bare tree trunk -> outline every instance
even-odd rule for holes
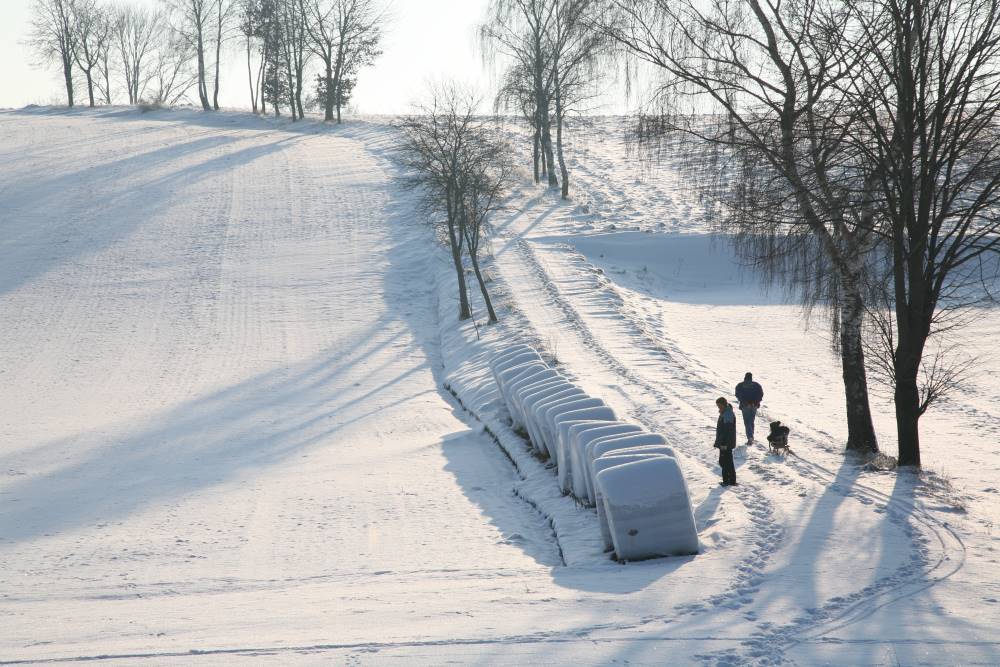
[[[206,70],[204,52],[203,30],[200,23],[196,26],[197,34],[197,56],[198,78],[198,88],[200,101],[204,111],[212,110],[208,98],[206,78]]]
[[[562,181],[561,184],[561,199],[568,199],[569,189],[569,177],[565,162],[563,146],[563,115],[560,86],[557,81],[555,93],[556,131],[556,143],[559,167]]]
[[[257,104],[257,91],[253,77],[252,64],[251,39],[248,34],[246,38],[246,46],[248,75],[248,82],[250,91],[252,106],[252,111],[255,115],[258,111]]]
[[[895,305],[898,340],[894,355],[894,376],[895,380],[894,397],[898,442],[898,465],[917,467],[921,465],[919,430],[919,420],[922,414],[918,375],[932,319],[925,311],[933,312],[924,296],[927,288],[923,275],[923,256],[921,249],[928,232],[920,220],[910,220],[907,226],[918,231],[911,233],[909,251],[904,250],[902,238],[907,232],[899,232],[894,240],[895,255],[894,259]],[[904,194],[911,194],[915,191],[906,183],[901,189]]]
[[[325,60],[325,89],[326,93],[324,101],[324,119],[327,123],[334,120],[334,100],[333,98],[334,82],[332,62],[332,53]]]
[[[540,145],[540,132],[536,123],[533,134],[533,169],[534,181],[536,184],[540,182],[540,160],[541,156]]]
[[[917,371],[920,362],[910,354],[906,354],[907,359],[899,359],[897,350],[896,384],[894,391],[895,413],[897,426],[898,448],[898,465],[903,466],[913,466],[917,467],[921,465],[919,432],[920,402],[917,380]],[[906,377],[901,377],[901,372]]]
[[[302,66],[299,66],[296,72],[296,86],[295,99],[298,109],[299,119],[304,118],[304,110],[302,101],[303,83],[303,70]]]
[[[327,93],[333,95],[336,109],[337,125],[342,124],[341,105],[342,97],[341,92],[341,88],[343,81],[344,72],[343,61],[343,47],[339,47],[335,70],[334,88]]]
[[[842,366],[842,374],[845,391],[848,434],[847,449],[866,453],[878,451],[877,438],[875,434],[870,405],[867,379],[862,342],[862,324],[864,308],[861,296],[849,286],[856,283],[845,281],[845,293],[840,311],[840,347]]]
[[[63,62],[63,70],[64,78],[67,94],[68,107],[74,107],[74,90],[72,68],[72,57],[69,53],[65,53],[62,58]]]
[[[87,82],[88,93],[89,99],[89,107],[95,107],[94,86],[92,75],[92,70],[89,69],[85,71]]]
[[[224,0],[216,0],[217,6],[217,25],[215,59],[215,70],[213,100],[213,106],[214,110],[218,111],[220,107],[218,102],[220,79],[221,48],[223,31],[223,4]]]
[[[261,60],[258,68],[257,77],[257,82],[258,98],[260,101],[260,107],[262,115],[267,113],[264,75],[266,71],[267,55],[267,50],[264,46],[261,53]]]
[[[103,70],[105,85],[104,83],[105,102],[108,106],[112,104],[112,100],[110,84],[110,68],[108,63],[105,63]]]
[[[489,323],[497,323],[498,319],[495,311],[484,279],[480,270],[478,258],[478,253],[470,252],[469,254],[473,267],[488,313],[489,319]]]
[[[547,165],[548,181],[549,187],[554,187],[558,185],[558,178],[555,172],[555,166],[556,162],[553,149],[553,145],[548,115],[546,112],[546,122],[543,128],[542,135],[543,145],[545,153],[545,160]]]
[[[298,109],[296,105],[295,90],[295,78],[293,72],[293,67],[291,47],[287,42],[288,39],[286,34],[286,43],[283,47],[285,51],[285,65],[288,87],[288,99],[293,122],[298,121]]]
[[[455,224],[453,220],[449,220],[448,226],[450,245],[454,267],[456,271],[459,289],[460,307],[459,320],[466,320],[471,318],[471,308],[468,295],[463,263],[462,262],[462,243],[455,228]]]

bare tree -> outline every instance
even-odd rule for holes
[[[111,23],[105,9],[94,0],[74,0],[72,7],[72,29],[75,35],[73,53],[76,64],[86,77],[89,101],[91,107],[95,106],[95,69],[99,68],[104,56],[107,52],[111,36]]]
[[[220,110],[218,98],[220,86],[220,75],[222,48],[224,43],[230,36],[233,21],[238,8],[237,0],[215,0],[216,15],[215,20],[215,54],[213,102],[213,110]]]
[[[728,214],[722,220],[735,234],[745,257],[769,270],[772,276],[802,290],[808,300],[824,302],[832,308],[835,339],[840,352],[847,410],[848,450],[877,451],[877,442],[872,421],[862,339],[868,259],[877,241],[872,231],[874,184],[871,174],[865,174],[856,147],[842,138],[858,128],[857,120],[845,107],[837,86],[855,69],[857,57],[847,52],[847,16],[838,0],[796,0],[786,3],[757,0],[735,3],[724,0],[611,0],[615,12],[607,17],[605,30],[624,50],[656,67],[665,77],[659,100],[662,110],[640,129],[640,135],[656,138],[666,131],[679,131],[722,149],[737,164],[731,181],[721,181]],[[722,123],[706,122],[706,118],[723,119]]]
[[[534,119],[533,127],[533,162],[535,181],[539,182],[541,174],[540,167],[542,158],[548,167],[548,182],[551,187],[559,184],[554,171],[555,161],[551,137],[551,122],[552,80],[550,76],[552,55],[548,47],[548,37],[556,19],[555,4],[550,0],[490,0],[486,20],[479,30],[480,39],[488,62],[496,63],[498,54],[512,60],[513,78],[523,80],[527,76],[531,84]]]
[[[73,27],[74,0],[34,0],[32,11],[31,29],[28,41],[37,55],[45,62],[58,62],[62,69],[67,98],[67,106],[74,107],[73,63],[75,59],[76,37]]]
[[[283,60],[288,88],[287,92],[293,120],[303,117],[304,113],[302,98],[304,86],[304,73],[309,54],[306,45],[306,16],[301,4],[301,0],[276,0],[276,15],[281,34],[280,47],[283,51]]]
[[[259,33],[262,57],[261,104],[262,112],[266,112],[266,106],[269,101],[276,117],[280,115],[281,107],[290,96],[290,67],[287,62],[287,50],[284,42],[286,37],[281,16],[281,0],[259,0]]]
[[[478,118],[476,113],[481,101],[475,94],[449,83],[432,89],[429,102],[416,107],[415,112],[397,125],[402,139],[396,156],[404,170],[403,183],[421,193],[424,209],[434,222],[439,223],[450,250],[459,288],[459,319],[470,319],[472,314],[468,296],[463,257],[468,253],[492,323],[497,318],[479,262],[479,253],[491,214],[500,207],[511,181],[513,171],[508,148],[494,120]]]
[[[216,4],[222,0],[163,0],[169,12],[175,32],[181,36],[190,44],[197,66],[197,83],[199,99],[202,108],[207,111],[212,109],[208,93],[207,81],[206,50],[213,32]]]
[[[514,181],[515,170],[511,158],[511,150],[501,131],[498,123],[477,121],[468,128],[464,147],[459,156],[459,167],[456,180],[457,199],[460,206],[460,225],[465,239],[466,251],[472,265],[488,314],[489,322],[495,324],[498,320],[480,264],[480,254],[483,240],[488,237],[490,219],[495,212],[501,208]]]
[[[147,68],[160,41],[164,36],[164,23],[162,13],[151,8],[122,2],[114,8],[112,21],[114,42],[120,62],[129,104],[138,104],[143,95],[147,83],[153,75]]]
[[[387,6],[375,0],[299,0],[306,19],[305,24],[308,48],[324,63],[319,85],[319,97],[323,105],[325,121],[333,121],[335,112],[337,123],[341,123],[342,108],[348,101],[360,69],[373,63],[381,53],[380,46],[388,13]]]
[[[605,32],[597,28],[601,5],[595,0],[550,0],[554,7],[554,20],[549,23],[547,33],[547,50],[551,55],[548,77],[553,96],[556,126],[556,152],[560,170],[562,199],[569,198],[569,173],[565,160],[563,139],[565,120],[573,106],[591,97],[601,74],[597,64],[607,47],[609,41]]]
[[[829,291],[838,293],[842,348],[862,348],[861,314],[867,306],[878,352],[871,359],[877,374],[893,384],[900,466],[920,466],[919,418],[970,366],[939,342],[925,358],[931,336],[953,331],[977,303],[989,298],[997,282],[1000,227],[1000,0],[797,0],[786,3],[751,0],[742,5],[725,2],[614,0],[620,21],[609,30],[622,45],[668,72],[674,94],[697,93],[711,100],[730,122],[723,132],[686,130],[728,149],[741,163],[734,198],[735,222],[754,236],[785,262],[816,258],[816,274],[831,277]],[[843,356],[847,385],[849,357]]]
[[[540,176],[547,173],[547,166],[545,162],[545,153],[541,149],[541,130],[537,125],[539,118],[536,108],[536,100],[532,74],[519,62],[515,62],[505,70],[494,101],[495,112],[506,111],[513,111],[526,123],[532,134],[532,158],[534,169],[534,178],[536,183],[540,182]]]
[[[966,362],[942,355],[940,345],[930,359],[924,359],[928,341],[936,334],[951,330],[968,315],[968,307],[988,299],[997,281],[997,261],[1000,254],[1000,37],[1000,0],[851,0],[847,2],[856,31],[847,46],[858,64],[841,88],[863,125],[863,132],[852,135],[853,143],[868,158],[868,172],[878,181],[878,230],[891,250],[891,297],[886,301],[895,322],[884,328],[889,334],[900,465],[920,466],[919,419],[931,403],[963,370]]]
[[[194,65],[194,47],[189,40],[173,31],[165,31],[163,35],[166,42],[154,52],[150,78],[147,85],[152,85],[152,102],[169,106],[179,103],[187,99],[188,92],[198,84],[198,73]],[[142,102],[141,96],[137,102]]]
[[[245,41],[245,47],[247,63],[247,70],[252,109],[253,113],[258,113],[258,104],[261,99],[259,93],[265,60],[263,52],[263,45],[261,24],[262,20],[260,3],[256,0],[241,0],[239,5],[238,22],[239,30]],[[254,52],[259,53],[259,61],[257,67],[253,66],[253,56]]]
[[[109,34],[108,38],[102,45],[98,55],[98,64],[97,66],[98,74],[95,80],[95,85],[99,93],[104,104],[110,105],[113,104],[113,94],[112,73],[114,69],[112,62],[112,58],[114,51],[113,17],[108,9],[105,9],[109,30]]]

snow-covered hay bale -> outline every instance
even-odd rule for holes
[[[699,548],[696,526],[685,481],[677,461],[662,455],[604,469],[595,477],[601,493],[616,554],[621,560],[637,560],[662,556],[696,554]]]
[[[594,469],[597,474],[604,470],[627,463],[644,460],[664,455],[653,453],[640,453],[636,454],[615,455],[602,457],[594,462]],[[603,495],[599,489],[595,489],[596,507],[601,535],[605,551],[610,550],[614,547],[603,500]]]
[[[585,464],[584,473],[590,477],[589,483],[592,488],[595,486],[593,468],[593,462],[602,456],[617,449],[626,449],[639,446],[667,446],[666,440],[661,435],[648,432],[638,432],[606,436],[592,441],[585,450]]]
[[[489,363],[490,370],[496,380],[500,372],[509,367],[532,361],[542,361],[541,357],[532,347],[525,345],[518,345],[513,348],[505,351],[493,357]]]
[[[574,470],[582,474],[586,485],[586,500],[588,504],[593,504],[595,496],[589,469],[589,459],[587,459],[587,449],[591,442],[604,438],[639,433],[645,430],[640,426],[623,422],[616,422],[611,424],[596,426],[581,425],[572,427],[570,431],[571,452],[574,457]]]
[[[558,374],[545,379],[541,379],[535,382],[521,383],[512,393],[512,398],[514,402],[513,410],[516,410],[522,422],[526,425],[530,417],[526,410],[528,400],[537,396],[539,392],[544,392],[549,389],[553,389],[572,385],[565,377]]]
[[[672,447],[665,445],[642,445],[612,450],[602,455],[598,460],[610,457],[637,454],[661,454],[672,458],[676,458]]]
[[[612,409],[606,406],[587,408],[563,413],[556,418],[555,425],[555,436],[556,458],[558,462],[558,479],[561,491],[572,492],[572,477],[573,461],[568,445],[568,438],[570,428],[581,423],[592,423],[604,424],[616,421],[617,417]]]
[[[535,361],[508,368],[500,372],[499,376],[500,380],[498,384],[501,395],[508,408],[508,411],[512,411],[513,402],[512,385],[526,380],[529,381],[535,378],[539,378],[552,371],[543,362]]]
[[[560,386],[550,387],[526,399],[524,409],[526,422],[525,426],[534,447],[543,454],[549,454],[542,437],[541,421],[544,416],[544,410],[551,405],[556,402],[570,398],[582,398],[587,396],[579,387],[567,382]]]
[[[502,381],[501,376],[505,370],[527,363],[534,362],[544,363],[540,355],[534,349],[529,348],[512,353],[507,353],[497,356],[491,363],[491,370],[498,386],[502,385]]]
[[[526,413],[530,421],[529,427],[533,441],[539,450],[549,454],[548,448],[544,438],[543,420],[545,419],[545,414],[549,407],[570,400],[589,398],[587,394],[576,385],[570,383],[562,390],[554,392],[540,400],[535,401],[532,407]]]
[[[544,411],[542,417],[539,421],[540,433],[549,454],[557,465],[561,465],[556,447],[555,439],[559,416],[564,413],[587,408],[605,407],[603,400],[596,398],[586,396],[582,397],[569,397],[552,402]]]
[[[506,400],[510,383],[514,382],[520,379],[548,369],[550,368],[543,361],[537,360],[532,360],[519,364],[506,367],[498,372],[497,379],[500,390]]]
[[[526,354],[533,354],[536,358],[541,359],[540,355],[529,345],[525,344],[515,344],[493,356],[489,363],[490,370],[495,376],[502,365],[514,358]]]
[[[531,388],[543,385],[549,382],[563,380],[562,376],[556,371],[549,368],[545,369],[537,373],[519,378],[509,383],[507,388],[508,398],[507,406],[516,427],[523,427],[524,421],[524,416],[520,409],[520,396],[527,392]]]

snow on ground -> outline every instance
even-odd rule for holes
[[[457,326],[451,269],[391,177],[386,127],[362,121],[340,128],[189,111],[40,111],[0,113],[0,317],[6,326],[0,349],[0,664],[101,659],[111,663],[446,664],[999,664],[998,511],[994,353],[975,389],[925,421],[930,477],[869,473],[841,456],[836,368],[819,327],[803,332],[794,308],[762,293],[706,234],[709,229],[678,168],[647,175],[628,169],[617,120],[594,124],[578,145],[577,196],[567,204],[525,182],[498,228],[489,269],[505,323],[497,327]],[[562,371],[624,416],[670,438],[691,489],[703,554],[620,565],[601,552],[596,517],[557,492],[555,477],[508,428],[486,365],[490,354],[513,341],[533,342]],[[765,383],[765,412],[791,423],[796,456],[778,460],[753,447],[738,469],[740,488],[721,490],[711,447],[715,395],[727,394],[748,368]],[[998,320],[991,311],[976,324],[982,336],[996,335]],[[882,440],[891,441],[890,420],[879,419]]]
[[[622,395],[615,406],[675,440],[676,444],[710,467],[714,397],[732,395],[732,388],[749,369],[765,386],[765,406],[756,424],[760,441],[770,418],[791,424],[796,455],[784,461],[756,446],[739,469],[744,486],[735,496],[745,508],[762,498],[779,528],[778,539],[769,544],[762,586],[745,601],[762,624],[793,635],[788,639],[823,638],[783,653],[784,658],[837,661],[837,654],[815,649],[828,641],[860,663],[878,660],[882,650],[889,664],[938,663],[942,648],[953,641],[954,661],[1000,663],[989,633],[989,623],[1000,620],[997,587],[989,571],[997,566],[999,503],[996,487],[1000,471],[996,380],[1000,365],[994,346],[1000,331],[1000,312],[986,309],[966,333],[969,350],[981,361],[968,389],[924,419],[925,476],[870,473],[840,453],[845,436],[838,367],[820,321],[804,329],[798,306],[786,304],[740,267],[723,239],[713,236],[705,204],[694,197],[691,179],[708,177],[690,171],[682,153],[652,172],[635,167],[624,141],[619,118],[584,122],[575,146],[575,196],[570,203],[525,190],[515,212],[499,223],[500,237],[494,247],[498,269],[541,344],[598,386]],[[895,453],[891,403],[876,401],[879,434],[888,453]],[[779,595],[773,588],[778,581],[789,582]],[[861,628],[828,618],[853,619]],[[839,583],[854,592],[833,590]]]

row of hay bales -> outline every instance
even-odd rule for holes
[[[613,410],[600,399],[589,395],[545,363],[537,351],[525,344],[516,344],[496,355],[489,364],[515,428],[527,434],[532,446],[556,465],[558,483],[563,491],[587,506],[596,507],[605,548],[622,560],[636,560],[671,555],[698,553],[699,543],[686,483],[673,451],[662,436],[619,420]]]

